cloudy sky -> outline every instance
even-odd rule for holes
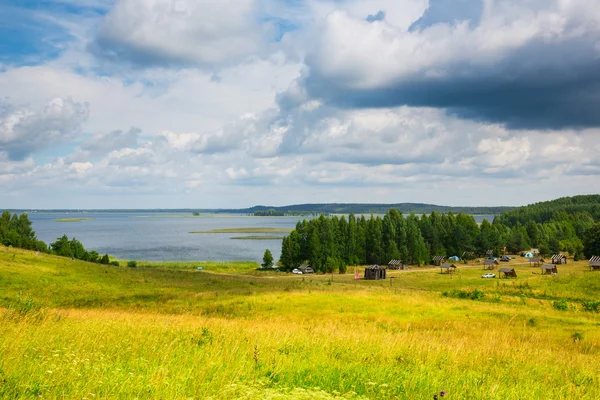
[[[569,195],[600,192],[600,6],[593,0],[48,0],[2,0],[0,6],[0,208],[112,208],[243,207],[258,204],[279,205],[310,202],[421,202],[450,205],[517,205]]]

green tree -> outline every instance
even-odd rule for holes
[[[108,254],[105,254],[101,259],[100,264],[106,265],[110,264],[110,260]]]
[[[86,259],[88,255],[82,243],[74,238],[69,242],[69,245],[71,249],[72,257],[76,258],[77,259],[84,260]]]
[[[94,250],[93,250],[88,253],[88,255],[87,260],[95,263],[99,262],[99,257],[100,257],[98,252]]]
[[[73,254],[70,242],[67,236],[64,235],[60,238],[59,238],[54,242],[50,244],[50,246],[54,254],[65,257],[73,257]]]
[[[270,250],[268,249],[266,249],[263,256],[263,260],[262,264],[261,264],[263,268],[272,268],[274,264],[274,261],[273,256]]]
[[[593,256],[600,256],[600,222],[598,222],[585,232],[583,240],[583,252],[586,258],[590,258]]]

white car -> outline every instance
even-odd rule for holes
[[[485,273],[487,274],[483,274],[482,277],[483,278],[495,278],[496,276],[495,274],[491,273]]]
[[[303,274],[301,270],[300,272],[300,270],[296,268],[297,269],[293,269],[292,273],[295,274]]]

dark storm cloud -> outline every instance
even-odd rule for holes
[[[309,97],[320,99],[328,106],[346,108],[379,108],[403,106],[441,108],[451,115],[482,122],[501,123],[513,129],[554,129],[600,127],[600,31],[596,28],[600,20],[600,14],[591,1],[581,0],[577,4],[533,1],[524,3],[516,1],[490,2],[484,10],[482,1],[456,1],[431,1],[428,11],[405,32],[383,23],[376,26],[342,13],[333,13],[328,17],[321,34],[322,39],[306,57],[308,72],[299,83]]]
[[[449,113],[462,118],[505,124],[510,128],[553,129],[595,127],[600,126],[600,58],[593,53],[593,43],[591,39],[587,41],[579,40],[557,46],[547,45],[540,41],[532,43],[496,65],[485,68],[473,68],[467,61],[453,65],[450,73],[443,77],[428,77],[423,74],[416,74],[399,82],[393,82],[384,87],[356,89],[322,76],[316,71],[305,78],[304,84],[309,94],[314,97],[324,99],[328,104],[346,108],[373,108],[405,106],[444,108]]]

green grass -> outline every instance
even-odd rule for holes
[[[232,228],[214,229],[206,231],[195,231],[189,233],[196,234],[201,234],[224,233],[276,233],[274,234],[281,233],[290,233],[294,228],[277,228],[255,227],[247,227],[245,228]]]
[[[260,267],[258,263],[246,261],[218,262],[219,261],[136,261],[137,265],[137,268],[172,269],[181,270],[197,270],[198,267],[202,267],[204,272],[212,272],[232,274],[242,274],[254,271]],[[116,259],[121,265],[126,266],[128,260],[120,260]]]
[[[238,240],[281,240],[285,237],[281,236],[254,236],[250,235],[248,236],[240,236],[232,237],[229,239]]]
[[[251,271],[245,268],[196,272],[183,263],[154,263],[138,268],[110,267],[0,247],[0,398],[112,398],[311,399],[315,398],[426,399],[445,389],[450,399],[600,399],[600,314],[584,310],[584,301],[599,300],[600,273],[587,272],[585,262],[560,267],[558,277],[534,275],[535,268],[516,266],[519,278],[512,280],[482,280],[480,265],[460,266],[456,276],[441,275],[437,268],[417,268],[407,271],[388,271],[397,279],[382,281],[353,280],[353,274],[297,276],[283,273]],[[552,302],[565,299],[567,310],[557,310]]]
[[[88,220],[92,220],[94,218],[82,218],[76,217],[78,218],[65,218],[55,219],[55,222],[79,222]]]

